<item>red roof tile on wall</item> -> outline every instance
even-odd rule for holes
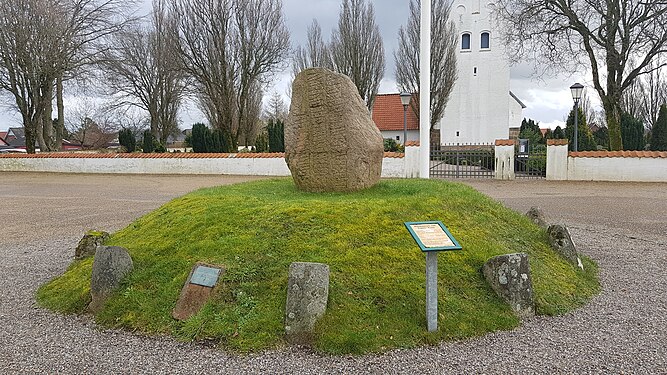
[[[600,158],[667,158],[667,151],[581,151],[579,152],[570,152],[568,156],[572,157]]]
[[[100,158],[115,159],[119,158],[126,159],[161,159],[165,158],[178,159],[205,159],[228,158],[242,159],[265,158],[285,158],[285,153],[240,153],[236,154],[222,153],[152,153],[148,154],[138,153],[71,153],[65,152],[55,153],[48,153],[26,154],[14,153],[0,154],[0,158],[78,158],[82,159],[89,158]],[[385,152],[383,157],[390,158],[404,158],[404,153]]]
[[[404,130],[404,109],[399,94],[381,94],[376,97],[373,107],[372,114],[372,118],[379,130],[384,131],[400,131]],[[408,107],[407,114],[407,130],[419,130],[419,120],[411,107]]]

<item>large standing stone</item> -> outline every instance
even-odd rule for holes
[[[515,254],[509,254],[493,257],[486,262],[483,267],[483,273],[487,281],[495,292],[505,301],[510,304],[511,307],[520,318],[528,318],[534,316],[535,312],[531,274],[528,259],[528,255],[524,253],[517,253]]]
[[[329,286],[329,268],[327,264],[294,262],[289,267],[288,289],[286,307],[285,328],[287,341],[293,344],[307,345],[311,343],[314,326],[319,318],[323,316],[326,310]]]
[[[371,187],[380,180],[384,152],[383,139],[355,85],[347,76],[321,68],[303,70],[295,79],[292,88],[292,98],[290,111],[285,128],[285,138],[286,160],[296,185],[301,190],[313,192],[339,192],[355,191]]]
[[[133,268],[133,262],[127,250],[121,247],[111,246],[99,246],[96,251],[93,262],[91,282],[91,292],[92,300],[89,306],[89,311],[94,313],[99,311],[103,306],[104,303],[119,286],[123,278],[129,274]]]
[[[568,229],[565,225],[556,224],[549,226],[548,230],[549,240],[551,247],[570,263],[578,267],[583,270],[584,268],[577,251]]]
[[[525,214],[532,222],[541,227],[545,229],[547,229],[548,225],[545,219],[545,217],[543,211],[538,207],[531,207],[529,211]]]
[[[75,259],[82,259],[91,256],[95,255],[97,247],[102,245],[109,237],[109,233],[102,231],[88,231],[79,242],[75,250]]]

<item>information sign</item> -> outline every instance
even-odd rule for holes
[[[404,224],[423,252],[434,251],[459,250],[463,249],[458,242],[453,236],[442,222],[438,221],[429,221],[425,222],[410,222]]]

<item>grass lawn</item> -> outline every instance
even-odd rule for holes
[[[134,261],[134,270],[117,293],[95,317],[98,324],[152,334],[173,335],[183,340],[210,340],[227,349],[244,352],[261,350],[283,345],[283,324],[289,264],[296,261],[327,263],[331,273],[328,311],[316,328],[315,349],[327,353],[360,353],[381,351],[398,347],[404,348],[481,335],[493,331],[510,329],[520,324],[509,307],[496,296],[484,280],[480,268],[489,257],[506,253],[525,252],[529,254],[538,314],[555,315],[564,313],[586,303],[599,289],[596,265],[588,259],[582,259],[587,272],[579,272],[549,248],[545,231],[531,223],[528,219],[462,184],[430,180],[384,180],[373,188],[357,193],[314,194],[297,191],[291,179],[275,179],[199,190],[174,200],[114,234],[107,244],[127,247]],[[426,332],[425,301],[425,257],[407,231],[403,222],[442,220],[462,245],[463,251],[439,253],[439,332]],[[64,274],[39,289],[37,299],[42,306],[65,313],[83,313],[88,302],[92,259],[74,262]],[[198,261],[225,266],[220,292],[195,316],[184,322],[175,321],[170,315],[191,267]]]

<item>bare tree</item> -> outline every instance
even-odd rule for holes
[[[432,0],[432,20],[431,59],[431,100],[430,104],[431,120],[431,129],[442,119],[447,104],[457,78],[457,68],[456,53],[458,36],[454,22],[449,21],[451,3],[446,0]],[[399,29],[399,48],[394,53],[396,64],[396,81],[401,91],[415,94],[419,92],[420,74],[419,58],[420,34],[420,0],[411,0],[409,7],[410,13],[407,25]],[[419,101],[416,94],[410,104],[415,113],[419,118]]]
[[[307,31],[307,38],[308,42],[306,47],[298,46],[292,60],[292,74],[294,78],[300,72],[305,69],[315,67],[321,67],[333,70],[334,68],[330,48],[328,44],[322,37],[321,27],[315,18]]]
[[[383,40],[375,20],[375,15],[373,5],[365,0],[343,0],[337,29],[333,31],[330,48],[335,70],[350,77],[357,87],[359,94],[365,101],[369,109],[372,108],[380,83],[385,71],[385,66]]]
[[[261,119],[263,92],[260,87],[255,87],[250,90],[250,99],[247,103],[246,114],[242,123],[240,123],[239,137],[243,142],[243,146],[248,147],[254,145],[256,137],[259,131]]]
[[[286,120],[288,110],[281,96],[278,92],[274,91],[268,101],[265,111],[265,117],[269,119],[280,120]]]
[[[116,138],[119,125],[116,119],[116,114],[105,106],[88,99],[84,99],[76,105],[69,107],[66,123],[67,128],[70,134],[70,139],[79,143],[83,149],[99,149],[105,147],[110,142]]]
[[[651,130],[656,123],[661,105],[667,103],[667,80],[664,76],[667,72],[667,68],[663,68],[653,70],[649,73],[641,76],[630,85],[623,93],[623,109],[634,117],[642,120],[648,131]],[[658,62],[653,62],[653,67],[661,64]]]
[[[122,0],[3,0],[0,4],[0,88],[11,93],[21,116],[26,135],[27,151],[34,154],[36,142],[43,151],[59,149],[64,131],[64,104],[62,99],[63,81],[72,73],[95,60],[97,53],[104,44],[102,39],[123,26],[119,16],[126,2]],[[57,103],[58,121],[52,121],[54,91]]]
[[[180,40],[180,55],[187,73],[195,80],[199,104],[212,126],[222,130],[227,150],[236,150],[240,128],[247,121],[252,105],[253,90],[262,86],[267,75],[278,69],[285,58],[289,45],[289,33],[285,24],[281,0],[171,0],[173,10],[178,20]]]
[[[164,0],[154,0],[152,17],[149,25],[129,27],[115,35],[113,46],[108,52],[103,64],[105,72],[105,83],[113,95],[120,94],[118,106],[135,106],[148,112],[150,119],[150,131],[162,144],[166,144],[168,137],[178,132],[178,111],[184,99],[187,85],[186,76],[178,57],[178,33],[176,21],[168,12]]]
[[[515,57],[524,56],[553,71],[571,71],[578,67],[590,68],[593,76],[593,86],[599,95],[604,109],[610,136],[610,146],[613,151],[622,149],[620,122],[623,92],[640,76],[658,68],[650,64],[657,56],[667,51],[667,3],[663,0],[545,0],[541,1],[525,0],[499,0],[497,14],[506,22],[505,33],[506,41],[516,53]],[[636,62],[634,67],[629,67],[632,61]]]

